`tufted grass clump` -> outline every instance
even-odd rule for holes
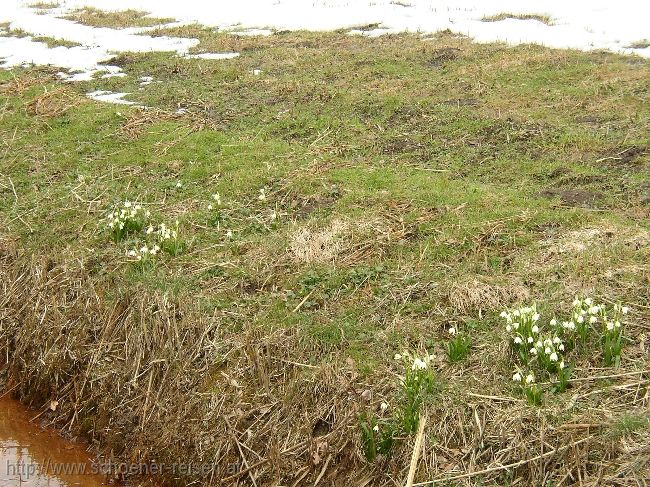
[[[465,333],[460,331],[455,327],[451,326],[447,331],[450,336],[450,340],[447,342],[446,347],[447,355],[450,362],[459,362],[466,359],[469,353],[471,347],[472,341],[471,337]]]
[[[135,204],[127,200],[121,204],[114,207],[109,213],[106,218],[107,222],[107,226],[112,235],[112,239],[117,243],[131,233],[135,233],[141,231],[145,224],[146,219],[150,216],[149,210],[145,210],[140,204]]]

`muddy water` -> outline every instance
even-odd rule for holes
[[[52,431],[41,429],[36,422],[29,422],[34,414],[15,401],[3,397],[0,401],[0,487],[70,487],[74,486],[93,487],[110,485],[103,476],[93,474],[93,469],[91,459],[82,446],[65,440]]]

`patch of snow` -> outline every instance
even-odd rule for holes
[[[130,93],[123,93],[98,90],[99,91],[90,92],[86,94],[87,97],[97,101],[126,105],[133,105],[136,103],[122,98]]]
[[[556,0],[412,0],[407,3],[390,0],[241,0],[237,2],[208,2],[204,0],[127,0],[61,0],[61,6],[47,11],[28,7],[32,0],[0,0],[0,23],[9,22],[9,30],[0,29],[0,68],[35,65],[52,65],[69,72],[66,81],[89,80],[99,73],[103,76],[120,76],[120,68],[109,68],[104,64],[121,52],[170,52],[190,58],[219,60],[235,57],[239,53],[208,53],[188,55],[189,49],[200,44],[198,39],[146,35],[161,26],[135,27],[122,29],[98,28],[77,23],[61,17],[77,8],[90,7],[111,11],[130,8],[149,12],[151,16],[176,19],[166,26],[205,25],[235,35],[270,35],[275,30],[307,30],[320,31],[347,29],[351,33],[370,37],[399,32],[414,32],[426,36],[446,29],[469,37],[478,42],[503,42],[508,44],[535,43],[554,48],[570,48],[586,50],[603,49],[650,58],[650,47],[630,48],[636,42],[649,37],[647,21],[650,16],[650,3],[636,0],[591,0],[587,2]],[[51,47],[28,36],[20,38],[11,35],[11,29],[21,29],[33,36],[43,36],[70,41],[80,45]],[[523,20],[510,18],[486,23],[482,18],[504,13],[518,15],[533,14],[550,16],[552,26],[534,19]],[[359,26],[377,26],[368,30]]]

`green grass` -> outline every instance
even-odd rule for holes
[[[395,352],[424,345],[443,350],[449,320],[471,323],[472,349],[466,359],[448,367],[479,367],[485,354],[498,348],[497,311],[524,301],[538,300],[552,310],[586,291],[647,310],[650,154],[650,65],[647,61],[598,52],[559,51],[533,46],[480,45],[442,35],[429,43],[407,34],[370,39],[338,33],[277,33],[268,37],[231,37],[195,25],[156,31],[156,35],[194,36],[202,40],[194,52],[241,52],[238,58],[222,61],[183,59],[167,53],[123,53],[109,63],[121,66],[128,76],[61,86],[47,70],[0,71],[0,137],[0,238],[15,240],[22,252],[83,265],[112,291],[150,289],[191,297],[202,314],[223,316],[223,328],[234,333],[248,326],[266,333],[290,329],[299,338],[301,361],[312,367],[350,358],[365,379],[382,376]],[[184,248],[178,255],[159,255],[145,268],[128,261],[126,252],[140,247],[148,238],[141,232],[114,243],[103,219],[110,208],[127,199],[151,210],[151,223],[178,224]],[[83,94],[98,89],[121,91],[150,110],[91,102]],[[490,365],[505,381],[479,382],[482,394],[511,395],[509,362],[503,357]],[[126,26],[143,19],[135,14],[107,20],[91,13],[93,25]],[[597,357],[584,357],[580,374],[601,363]],[[223,200],[219,212],[207,209],[217,191]],[[45,93],[62,88],[44,101],[37,115],[32,108]],[[139,89],[139,77],[152,76],[156,82]],[[470,376],[453,384],[475,384]]]

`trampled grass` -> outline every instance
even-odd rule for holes
[[[421,481],[459,477],[461,485],[556,482],[645,476],[650,435],[642,412],[648,408],[648,348],[650,225],[650,63],[636,58],[525,46],[479,45],[447,34],[424,40],[408,34],[371,39],[339,33],[277,33],[268,37],[236,37],[192,25],[156,32],[202,39],[195,52],[240,52],[240,57],[220,61],[180,58],[166,53],[122,54],[109,63],[121,66],[128,76],[63,85],[46,69],[0,70],[0,216],[3,245],[19,249],[10,264],[45,261],[63,276],[78,271],[70,281],[97,292],[105,307],[130,316],[124,335],[107,321],[105,335],[114,337],[115,348],[89,328],[65,349],[79,352],[70,364],[51,352],[40,357],[73,383],[79,370],[103,384],[97,360],[83,354],[101,344],[136,370],[125,372],[133,399],[111,434],[92,424],[93,416],[113,417],[115,405],[87,390],[87,411],[63,405],[51,421],[66,424],[76,414],[79,429],[128,458],[137,449],[146,458],[216,459],[213,474],[224,479],[222,466],[241,461],[257,466],[237,477],[266,485],[297,482],[371,478],[371,485],[390,485],[390,478],[406,479],[414,438],[406,435],[392,440],[390,457],[375,445],[371,462],[364,453],[375,423],[359,420],[379,415],[387,424],[399,401],[401,368],[392,357],[408,349],[433,355],[435,391],[422,408],[430,418],[417,478]],[[605,367],[599,346],[576,355],[566,392],[544,390],[542,405],[529,405],[512,382],[514,364],[499,312],[535,302],[545,317],[570,309],[576,295],[631,306],[619,368]],[[146,221],[115,239],[106,216],[126,201],[149,212]],[[84,93],[100,89],[131,93],[126,98],[149,108],[101,104],[86,99]],[[164,244],[157,237],[161,223],[178,231],[178,251],[149,254],[142,266],[142,249]],[[193,360],[186,362],[188,382],[168,384],[165,377],[184,377],[169,362],[191,335]],[[471,338],[469,349],[449,360],[450,327]],[[2,337],[25,341],[46,332],[7,327]],[[38,407],[46,398],[43,389],[26,383],[20,393]],[[148,323],[164,315],[161,335],[148,338]],[[192,426],[176,428],[183,402],[195,409],[182,411]],[[143,354],[137,361],[128,344],[135,339]],[[154,385],[142,383],[141,370],[150,370]],[[198,323],[209,323],[209,336],[196,331]],[[127,425],[149,419],[137,432]],[[59,400],[73,390],[59,385]],[[149,307],[146,296],[165,296]],[[50,339],[30,345],[44,351]],[[173,355],[144,352],[154,346]],[[141,77],[153,77],[153,82],[141,87]],[[47,381],[47,369],[32,373]],[[192,330],[178,339],[173,330]],[[144,433],[145,425],[162,434]]]

